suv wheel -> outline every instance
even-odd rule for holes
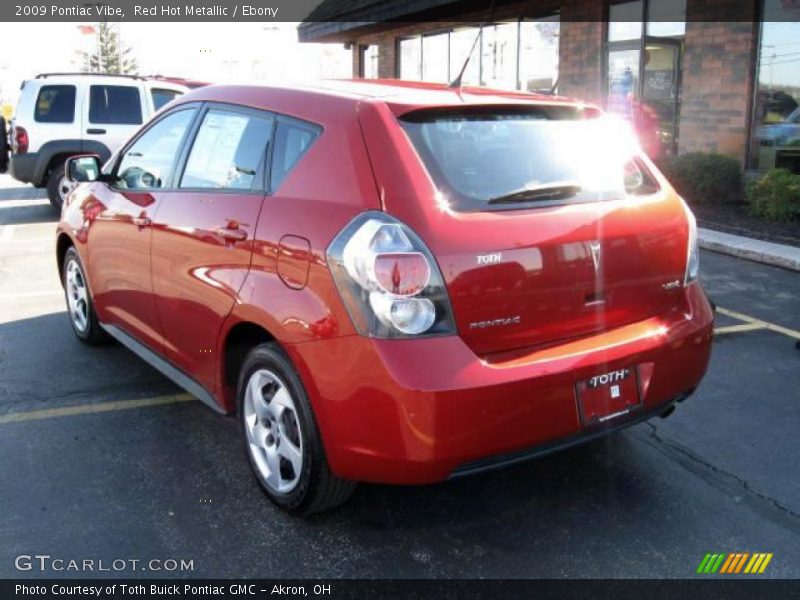
[[[330,471],[311,406],[299,377],[289,359],[275,343],[267,343],[254,348],[248,355],[241,370],[237,392],[239,415],[247,455],[255,476],[269,498],[282,509],[295,514],[310,514],[332,508],[344,502],[352,495],[357,484],[339,478]]]
[[[63,268],[64,288],[71,326],[76,336],[82,341],[93,346],[106,340],[107,335],[98,322],[84,272],[77,251],[72,247],[67,250],[64,260]]]
[[[47,185],[47,191],[49,200],[53,207],[60,211],[63,205],[65,198],[69,191],[69,186],[65,174],[65,164],[58,164],[52,168],[48,176]]]

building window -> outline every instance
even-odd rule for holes
[[[420,80],[443,83],[455,80],[472,51],[471,58],[462,77],[462,85],[481,85],[501,89],[549,92],[556,87],[558,75],[558,43],[560,27],[559,20],[556,16],[538,20],[526,20],[491,24],[481,27],[465,27],[446,32],[400,39],[398,72],[401,79]]]
[[[757,83],[755,91],[752,138],[749,167],[763,171],[773,168],[786,168],[800,174],[800,5],[777,0],[764,0],[763,7],[758,65]]]
[[[520,22],[519,38],[519,89],[526,91],[555,91],[558,79],[560,19],[556,16],[550,18],[533,21],[524,21]]]
[[[488,25],[483,27],[482,34],[480,58],[481,62],[481,84],[489,87],[501,89],[517,89],[518,81],[517,71],[518,65],[518,38],[519,22],[513,22]]]
[[[686,0],[637,0],[610,5],[606,57],[607,109],[629,120],[634,127],[644,150],[652,158],[674,153],[677,149],[681,70],[685,27]]]
[[[431,82],[444,83],[449,82],[449,32],[422,36],[422,80]]]
[[[362,78],[371,79],[375,79],[379,77],[379,63],[379,45],[368,45],[366,46],[361,46],[360,65],[361,70],[360,75]]]
[[[473,45],[475,45],[475,49],[464,73],[462,79],[462,85],[480,85],[480,60],[477,58],[480,51],[480,29],[477,27],[466,27],[452,31],[450,35],[450,51],[449,56],[451,81],[457,77],[463,67]]]
[[[420,35],[412,38],[404,38],[399,40],[399,78],[407,80],[421,80],[422,76],[422,48]]]

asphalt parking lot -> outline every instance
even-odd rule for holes
[[[41,194],[0,175],[0,457],[0,577],[42,576],[15,570],[14,558],[21,554],[44,554],[66,559],[192,559],[194,569],[169,576],[214,577],[690,577],[708,552],[769,552],[775,555],[762,577],[800,577],[800,443],[800,352],[794,347],[800,330],[800,274],[705,252],[702,256],[702,279],[721,312],[710,371],[698,392],[666,420],[657,419],[598,442],[502,471],[430,487],[361,486],[352,501],[337,511],[304,520],[284,516],[264,498],[248,470],[235,421],[214,415],[199,402],[187,400],[176,387],[120,345],[89,349],[75,341],[66,317],[53,254],[54,212]],[[101,576],[105,573],[45,572],[46,576]],[[166,573],[137,571],[123,576],[158,576]]]

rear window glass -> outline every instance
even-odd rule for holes
[[[38,122],[53,123],[72,123],[74,119],[76,91],[75,86],[69,85],[48,85],[42,87],[39,91],[35,107],[34,120]]]
[[[613,123],[605,118],[596,118],[574,107],[547,106],[516,108],[474,107],[469,109],[416,111],[402,117],[401,122],[448,207],[460,211],[508,210],[564,203],[619,199],[631,194],[641,195],[656,192],[657,184],[641,162],[634,157],[635,142],[624,134],[620,123]]]
[[[128,86],[92,85],[90,89],[89,121],[94,124],[128,124],[133,125],[143,123],[139,88]]]
[[[151,94],[154,110],[157,111],[171,101],[181,94],[177,90],[157,89],[152,89]]]

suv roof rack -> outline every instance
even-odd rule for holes
[[[92,72],[53,72],[49,73],[40,73],[34,78],[41,79],[57,76],[87,76],[110,77],[119,77],[144,80],[145,77],[138,75]]]

